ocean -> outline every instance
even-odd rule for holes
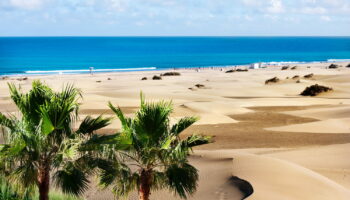
[[[205,67],[242,65],[259,62],[320,62],[334,60],[350,59],[350,37],[0,37],[0,75],[28,74],[89,73],[89,68],[93,67],[95,72],[127,71],[134,70],[154,70],[170,68]]]

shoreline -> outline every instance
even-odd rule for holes
[[[251,69],[252,64],[259,64],[263,66],[258,68],[259,69],[275,67],[280,67],[284,65],[288,66],[289,65],[326,64],[330,64],[334,63],[341,64],[345,64],[350,62],[350,59],[329,59],[325,61],[309,61],[311,62],[303,61],[289,61],[273,62],[275,61],[269,62],[257,62],[249,64],[235,65],[224,65],[206,66],[184,67],[171,67],[167,68],[147,67],[127,68],[105,69],[94,69],[92,72],[93,75],[98,74],[113,74],[118,73],[141,72],[150,72],[167,71],[171,70],[175,71],[184,70],[182,71],[199,70],[206,70],[210,69],[215,70],[213,69],[219,70],[237,68],[242,68]],[[76,70],[28,70],[23,73],[9,74],[0,74],[0,78],[7,77],[27,77],[25,76],[32,77],[46,76],[63,75],[91,75],[89,69],[80,69]]]

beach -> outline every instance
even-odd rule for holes
[[[139,71],[129,72],[62,75],[50,75],[26,76],[11,76],[0,80],[0,112],[16,114],[16,109],[10,99],[7,83],[13,83],[25,90],[30,89],[32,80],[39,79],[58,90],[65,84],[73,84],[82,91],[83,97],[81,101],[80,116],[82,120],[87,115],[97,116],[101,114],[105,116],[114,116],[107,105],[109,101],[116,106],[120,106],[125,113],[131,116],[139,107],[140,92],[144,93],[148,101],[172,100],[174,107],[173,121],[185,116],[197,116],[201,119],[184,132],[182,137],[193,133],[213,136],[213,143],[196,148],[190,158],[191,163],[199,169],[200,178],[197,192],[188,199],[205,200],[241,200],[245,192],[232,182],[232,177],[238,177],[247,181],[254,187],[254,193],[246,199],[253,200],[301,200],[313,200],[350,199],[350,68],[346,67],[349,63],[341,62],[336,64],[342,66],[334,69],[327,68],[331,63],[317,63],[291,64],[287,70],[281,70],[281,66],[269,66],[265,68],[225,73],[230,67],[222,68],[186,69],[176,70],[181,76],[161,76],[163,80],[152,80],[152,77],[172,70],[160,71]],[[114,199],[110,190],[101,190],[93,185],[97,182],[92,179],[92,187],[84,194],[87,200],[107,200]],[[305,88],[314,84],[330,87],[334,90],[312,97],[299,96]],[[151,193],[151,199],[180,199],[165,191]],[[121,127],[117,119],[111,125],[100,131],[102,135],[114,133]],[[266,84],[265,81],[278,76],[279,82]],[[313,74],[312,78],[304,78],[309,74]],[[133,194],[130,199],[136,199],[137,195]],[[141,80],[144,76],[148,80]]]

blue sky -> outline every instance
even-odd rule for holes
[[[256,36],[279,35],[283,36],[292,35],[335,35],[350,36],[350,0],[0,0],[0,36],[176,36],[234,36],[239,35]]]

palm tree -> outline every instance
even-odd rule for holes
[[[99,146],[95,145],[96,138],[103,137],[95,134],[95,131],[106,126],[110,123],[110,119],[100,116],[96,118],[86,117],[77,129],[74,129],[74,125],[78,118],[79,101],[81,94],[79,90],[70,85],[65,86],[61,92],[55,92],[46,85],[37,80],[32,83],[32,88],[28,93],[23,93],[20,88],[15,87],[13,84],[9,84],[11,97],[20,112],[20,116],[0,114],[0,126],[3,127],[3,135],[4,141],[0,148],[0,168],[1,172],[8,180],[17,185],[24,190],[28,191],[28,187],[31,191],[39,190],[39,200],[49,200],[50,183],[52,182],[65,193],[76,195],[80,195],[87,189],[89,181],[88,176],[92,174],[95,168],[106,164],[103,160],[99,159],[98,154]]]
[[[134,118],[129,118],[125,116],[119,107],[115,108],[110,102],[109,106],[115,113],[121,122],[122,126],[121,130],[111,142],[114,146],[111,151],[113,155],[110,159],[114,160],[114,167],[102,172],[100,181],[103,186],[107,187],[113,185],[113,191],[117,197],[127,197],[131,191],[138,191],[140,200],[148,200],[152,190],[167,189],[173,192],[182,198],[187,198],[187,196],[193,194],[196,190],[198,178],[198,173],[196,168],[189,164],[188,157],[192,147],[208,143],[210,138],[197,135],[190,136],[185,139],[180,139],[180,133],[198,120],[194,117],[186,117],[181,119],[175,124],[170,127],[170,115],[173,110],[171,102],[146,103],[141,93],[141,104],[140,108],[135,114]]]

